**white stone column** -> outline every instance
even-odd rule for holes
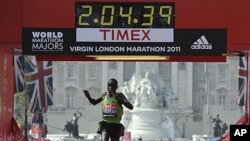
[[[186,94],[187,94],[186,97],[186,103],[189,108],[192,108],[193,92],[193,64],[192,62],[188,62],[187,65],[187,83],[186,81],[187,86],[186,89],[187,87]]]
[[[117,62],[117,77],[118,85],[121,86],[123,85],[124,75],[124,62]]]
[[[179,63],[175,62],[173,62],[171,66],[171,84],[172,92],[174,93],[174,97],[177,98],[178,98],[178,105],[182,107],[188,107],[188,108],[192,107],[192,103],[193,81],[193,63],[189,62],[185,63],[184,66],[185,64],[184,68],[180,69],[179,67]]]
[[[171,86],[174,98],[178,97],[178,86],[177,88],[178,84],[177,82],[178,74],[178,63],[174,62],[173,62],[171,64]]]
[[[178,102],[180,106],[184,107],[189,109],[192,108],[192,97],[193,79],[193,66],[191,62],[184,63],[185,66],[183,68],[179,68],[179,64],[176,65],[177,70],[174,70],[178,73],[174,74],[178,76],[176,78],[177,80],[177,86],[178,100],[179,98]]]
[[[187,85],[187,74],[188,76],[186,69],[186,63],[185,65],[185,69],[179,69],[179,63],[178,65],[178,69],[177,74],[178,74],[177,78],[176,78],[178,82],[177,82],[178,98],[178,103],[181,107],[185,107],[186,103],[187,93],[188,88],[187,87],[188,83]]]

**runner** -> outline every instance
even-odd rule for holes
[[[123,93],[117,93],[116,91],[118,87],[118,83],[117,80],[112,78],[108,82],[107,87],[107,91],[109,92],[106,92],[96,99],[91,98],[90,94],[87,90],[83,89],[83,91],[85,95],[91,104],[95,105],[101,102],[102,102],[102,121],[99,122],[99,125],[97,133],[101,134],[101,140],[103,141],[107,141],[111,138],[111,141],[119,141],[120,137],[124,135],[124,131],[125,129],[123,125],[120,122],[122,118],[123,112],[123,105],[132,111],[133,107],[133,106],[126,98]]]

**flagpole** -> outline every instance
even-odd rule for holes
[[[25,122],[24,120],[25,124],[24,122],[25,126],[25,129],[24,136],[26,140],[27,141],[28,141],[28,112],[29,98],[29,90],[27,84],[28,80],[29,82],[30,77],[26,75],[25,76],[25,82],[26,88],[24,92],[25,92]],[[24,56],[24,60],[27,60],[25,61],[24,62],[24,67],[26,67],[25,65],[28,59],[27,56]]]
[[[208,88],[209,90],[208,86],[209,88],[208,77],[208,70],[207,63],[205,63],[205,81],[206,83],[205,92],[207,96],[207,110],[208,124],[208,135],[211,136],[211,120],[210,105],[210,96]]]
[[[26,141],[28,141],[28,131],[27,133],[28,127],[28,117],[27,113],[28,107],[28,91],[27,86],[25,92],[24,90],[25,94],[24,92],[25,96],[25,113],[24,126],[25,124],[24,129],[24,136]]]
[[[28,133],[27,133],[28,128],[27,127],[28,126],[28,122],[27,122],[27,106],[25,107],[25,133],[24,134],[26,134],[24,135],[26,140],[28,140]],[[26,104],[27,105],[27,104]]]

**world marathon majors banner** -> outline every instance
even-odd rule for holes
[[[22,45],[23,55],[153,55],[176,56],[225,56],[227,52],[227,29],[174,29],[174,42],[132,42],[76,42],[76,28],[22,28]]]

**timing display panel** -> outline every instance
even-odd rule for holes
[[[175,4],[170,2],[152,3],[132,2],[134,3],[118,2],[111,3],[101,2],[77,2],[75,5],[75,11],[76,41],[79,42],[173,42],[174,32]]]
[[[92,2],[77,2],[75,7],[76,13],[75,11],[76,16],[75,22],[76,28],[174,28],[175,14],[175,5],[173,2],[149,3],[136,2],[130,3],[126,3],[116,2],[112,3]]]

